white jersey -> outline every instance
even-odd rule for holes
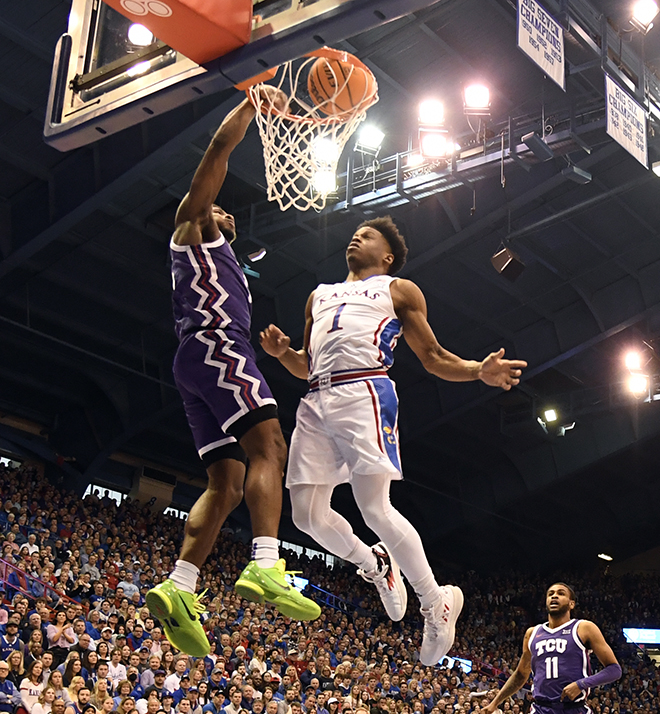
[[[393,364],[393,350],[402,332],[402,326],[395,313],[389,285],[397,278],[387,275],[374,275],[364,280],[320,285],[316,288],[311,309],[313,321],[308,351],[310,377],[326,374],[362,369],[387,369]]]

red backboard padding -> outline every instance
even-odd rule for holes
[[[126,17],[145,26],[159,39],[198,64],[208,62],[224,55],[232,50],[247,44],[250,38],[252,22],[252,0],[103,0],[110,6]]]

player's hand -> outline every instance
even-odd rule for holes
[[[495,705],[492,702],[486,706],[482,706],[480,710],[482,714],[486,713],[487,714],[495,714],[495,713],[500,711],[499,707]]]
[[[492,353],[482,361],[479,373],[479,378],[486,384],[490,386],[499,387],[507,391],[519,383],[522,369],[527,366],[527,362],[520,360],[513,360],[503,359],[505,351],[502,347],[498,352]]]
[[[582,691],[579,687],[576,682],[574,682],[563,688],[561,696],[561,700],[568,699],[572,701],[576,699],[580,695]]]
[[[263,107],[267,110],[274,109],[281,112],[286,112],[288,108],[289,99],[285,93],[276,87],[267,84],[263,84],[258,88],[259,98]]]
[[[261,345],[266,353],[278,359],[283,356],[290,346],[290,338],[286,335],[276,326],[271,323],[265,330],[261,331],[259,337]]]

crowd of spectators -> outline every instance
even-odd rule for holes
[[[517,664],[525,628],[544,620],[543,597],[549,579],[517,573],[486,575],[468,572],[456,577],[465,593],[465,607],[458,625],[456,642],[448,660],[433,668],[419,664],[422,622],[412,605],[401,624],[387,621],[375,591],[343,563],[329,569],[323,560],[286,553],[289,567],[299,568],[310,581],[340,598],[314,623],[296,623],[280,617],[275,610],[239,599],[231,587],[249,559],[249,548],[224,530],[200,576],[200,589],[206,589],[204,625],[211,643],[211,655],[198,661],[174,650],[144,604],[145,592],[166,577],[177,556],[183,533],[183,520],[156,512],[128,498],[119,504],[99,492],[84,498],[53,486],[33,468],[12,469],[0,466],[0,573],[4,599],[0,612],[0,712],[27,714],[135,714],[459,714],[478,714]],[[635,576],[617,579],[596,573],[569,579],[579,595],[576,616],[591,619],[600,626],[624,667],[621,680],[591,693],[590,706],[596,714],[660,712],[660,672],[651,660],[622,639],[621,625],[659,626],[659,578]],[[529,712],[531,697],[528,686],[502,709],[513,714]]]

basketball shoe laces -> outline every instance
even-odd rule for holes
[[[371,548],[376,560],[376,567],[373,572],[368,573],[362,569],[357,572],[366,580],[373,583],[377,586],[385,584],[388,590],[392,591],[395,588],[394,575],[391,567],[389,554],[384,554],[376,548]]]
[[[197,594],[192,594],[192,606],[194,610],[197,614],[200,620],[200,615],[206,612],[206,608],[201,601],[205,596],[208,591],[208,588]]]
[[[440,609],[439,602],[427,610],[423,608],[422,612],[424,616],[424,636],[427,636],[434,640],[439,636],[442,628],[448,626],[450,609],[443,595],[442,605]]]

